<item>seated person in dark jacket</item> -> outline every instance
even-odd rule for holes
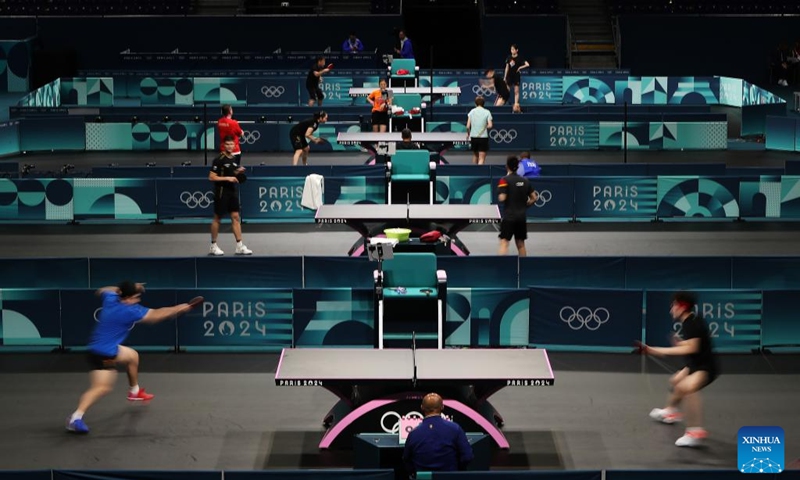
[[[448,471],[454,471],[465,470],[473,458],[472,448],[462,428],[457,424],[442,417],[443,405],[443,398],[435,393],[429,393],[423,398],[421,408],[425,418],[416,428],[409,433],[404,449],[403,461],[409,474],[414,477],[417,472]]]
[[[412,142],[412,133],[410,129],[406,128],[401,132],[402,141],[397,143],[396,144],[396,150],[407,150],[420,149],[419,144]]]

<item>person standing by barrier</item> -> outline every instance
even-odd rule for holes
[[[75,433],[89,433],[89,428],[82,418],[90,407],[100,399],[112,391],[117,378],[117,367],[125,365],[130,387],[127,397],[128,401],[148,401],[155,398],[138,385],[139,354],[134,349],[122,345],[132,328],[139,323],[154,324],[188,312],[193,306],[203,301],[199,296],[191,302],[163,308],[151,309],[140,305],[141,296],[145,291],[144,284],[124,281],[118,285],[99,289],[96,293],[102,300],[102,308],[88,345],[88,358],[91,370],[90,376],[91,386],[81,396],[76,410],[67,420],[66,427],[68,431]]]
[[[243,167],[238,164],[238,160],[232,153],[234,146],[234,138],[229,136],[224,139],[225,150],[213,163],[207,179],[215,184],[214,191],[214,216],[211,227],[211,245],[209,255],[216,256],[221,256],[225,254],[217,244],[217,240],[222,216],[230,215],[234,235],[236,242],[235,255],[252,255],[252,251],[242,243],[242,238],[238,184],[246,180]]]
[[[221,106],[222,117],[218,121],[217,125],[219,134],[220,145],[219,146],[220,153],[225,152],[224,140],[228,137],[233,137],[235,145],[232,153],[237,159],[237,163],[241,166],[241,158],[240,137],[242,137],[244,133],[238,122],[232,118],[233,116],[233,110],[231,105],[227,104]]]
[[[313,117],[300,122],[291,129],[290,134],[290,140],[294,150],[293,165],[297,166],[302,156],[303,165],[308,165],[308,154],[310,150],[308,139],[314,143],[319,144],[323,143],[323,139],[312,134],[318,129],[319,124],[327,122],[327,113],[323,111],[315,112]]]
[[[412,476],[421,471],[431,472],[438,471],[464,471],[473,459],[473,451],[465,433],[461,426],[442,417],[444,406],[442,397],[435,393],[428,393],[421,402],[421,411],[425,417],[421,423],[409,433],[404,448],[403,459],[407,472]]]
[[[528,62],[523,57],[519,55],[519,50],[517,44],[512,44],[510,48],[510,54],[506,59],[505,65],[504,79],[509,87],[514,87],[514,108],[516,109],[520,102],[520,90],[521,76],[520,72],[530,66]]]
[[[329,73],[333,67],[332,64],[325,66],[325,57],[317,57],[315,62],[308,73],[306,81],[306,88],[309,94],[308,106],[312,107],[316,104],[322,106],[325,96],[321,88],[322,78],[323,75]]]
[[[478,96],[475,100],[476,107],[469,112],[466,126],[468,133],[468,137],[471,143],[471,149],[473,153],[473,164],[483,165],[485,163],[486,155],[489,149],[489,137],[488,130],[493,128],[493,120],[491,112],[488,109],[484,108],[485,100],[482,96]]]
[[[671,424],[684,420],[678,408],[682,403],[686,414],[686,429],[684,435],[675,442],[676,447],[696,447],[702,445],[708,433],[702,426],[702,406],[700,391],[712,383],[719,375],[718,361],[714,352],[709,328],[704,319],[696,314],[697,299],[693,293],[681,291],[673,295],[669,313],[675,321],[681,322],[680,336],[673,336],[673,347],[653,347],[643,344],[638,345],[642,354],[660,356],[686,356],[686,366],[673,375],[670,380],[671,390],[664,408],[655,408],[649,413],[652,419],[667,424]]]
[[[521,177],[516,173],[519,166],[519,159],[515,156],[509,156],[506,163],[507,175],[500,179],[498,186],[498,201],[503,207],[503,214],[500,226],[500,242],[499,255],[507,255],[508,247],[513,236],[520,257],[527,256],[525,242],[527,235],[527,208],[536,202],[538,195],[533,189],[528,179]]]
[[[387,88],[387,80],[382,78],[379,82],[379,89],[375,90],[368,96],[367,100],[372,106],[372,128],[373,132],[387,132],[389,123],[389,109],[391,105],[391,97]]]

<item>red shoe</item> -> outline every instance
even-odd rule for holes
[[[127,399],[130,401],[147,401],[153,399],[155,395],[146,393],[144,389],[140,388],[137,394],[133,394],[129,392]]]

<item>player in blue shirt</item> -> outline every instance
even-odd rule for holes
[[[138,374],[139,354],[131,348],[121,345],[127,337],[131,329],[138,323],[157,323],[187,312],[194,306],[186,303],[170,307],[151,309],[140,305],[141,295],[145,291],[144,284],[125,281],[114,287],[105,287],[98,290],[96,294],[102,298],[102,309],[88,345],[88,358],[91,368],[90,378],[91,387],[81,396],[77,410],[67,420],[67,430],[78,433],[88,433],[89,429],[83,420],[83,416],[90,406],[104,396],[112,391],[117,377],[117,366],[126,365],[130,388],[127,399],[131,401],[142,401],[154,398],[138,386]]]
[[[421,408],[422,412],[425,416],[424,420],[413,430],[408,435],[404,449],[403,459],[408,473],[414,477],[418,471],[454,471],[465,470],[473,458],[473,452],[465,433],[459,425],[442,417],[443,407],[443,400],[441,396],[435,393],[429,393],[423,398]]]

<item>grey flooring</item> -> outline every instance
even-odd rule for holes
[[[120,377],[116,389],[85,416],[93,432],[79,438],[64,431],[63,424],[88,381],[81,354],[0,355],[0,382],[5,388],[0,400],[0,469],[235,469],[348,467],[352,459],[347,452],[321,452],[315,447],[322,434],[321,419],[336,399],[322,388],[280,389],[272,383],[278,355],[224,355],[143,353],[141,384],[158,396],[148,405],[130,404],[125,400],[125,381]],[[736,465],[736,431],[743,425],[780,425],[785,429],[787,463],[800,457],[800,416],[795,414],[800,394],[800,356],[725,356],[722,362],[724,374],[704,392],[705,422],[710,435],[706,448],[695,450],[679,449],[672,444],[682,433],[682,427],[658,424],[648,419],[649,410],[663,403],[668,376],[665,367],[632,355],[550,353],[557,384],[547,389],[504,389],[491,398],[504,417],[511,451],[495,455],[496,468],[552,469],[734,469]]]

